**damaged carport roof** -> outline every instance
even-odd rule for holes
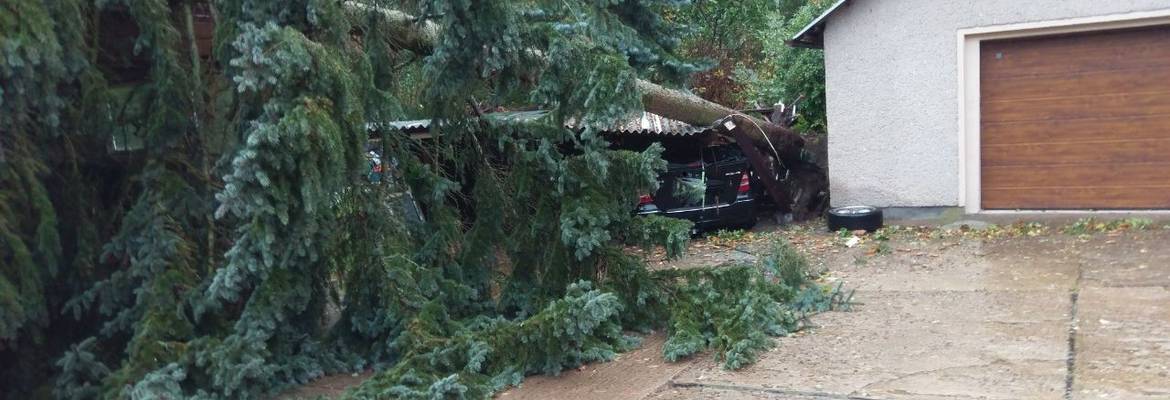
[[[633,134],[679,136],[690,136],[715,130],[713,126],[706,126],[700,127],[647,112],[640,112],[619,120],[603,129],[604,133],[615,134]],[[433,120],[426,119],[368,124],[369,128],[373,132],[388,129],[399,130],[414,137],[422,137],[429,132]],[[484,114],[484,118],[492,122],[505,123],[525,123],[539,120],[548,116],[550,112],[539,110],[537,111],[517,111],[497,112]],[[567,121],[566,127],[577,128],[577,124],[573,121]]]

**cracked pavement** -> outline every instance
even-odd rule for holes
[[[674,365],[661,361],[661,333],[649,337],[643,347],[610,363],[593,365],[555,377],[532,377],[520,387],[496,396],[505,399],[754,399],[1170,399],[1170,230],[1159,229],[1077,237],[1056,233],[1039,236],[987,239],[963,236],[940,239],[897,237],[890,241],[893,254],[866,256],[860,247],[813,254],[815,264],[828,268],[828,280],[844,280],[846,287],[856,288],[854,311],[819,314],[812,319],[813,328],[782,339],[758,363],[738,371],[723,371],[708,353]]]

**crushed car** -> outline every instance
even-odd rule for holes
[[[746,157],[736,144],[727,144],[702,148],[698,157],[681,157],[668,151],[664,157],[668,160],[668,169],[659,176],[659,189],[655,192],[642,195],[634,212],[639,215],[659,215],[690,220],[695,223],[695,232],[723,228],[750,228],[756,224],[759,205],[763,196],[755,179]]]

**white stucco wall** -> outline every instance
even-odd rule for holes
[[[888,207],[958,206],[960,202],[960,155],[958,81],[958,33],[959,29],[1170,9],[1170,0],[854,0],[829,18],[824,32],[828,117],[828,161],[833,206],[860,204]]]

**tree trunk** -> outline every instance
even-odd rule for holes
[[[720,119],[736,113],[735,111],[723,106],[684,92],[668,88],[643,80],[637,80],[637,87],[643,96],[642,100],[644,108],[649,112],[673,119],[700,126],[709,125]]]
[[[773,153],[786,162],[795,163],[799,158],[799,152],[804,144],[804,139],[787,128],[736,111],[724,106],[691,94],[668,88],[643,80],[638,80],[637,87],[643,96],[642,100],[645,111],[698,126],[706,126],[728,117],[750,138],[767,153]]]
[[[378,13],[384,22],[380,27],[392,33],[394,40],[391,44],[398,48],[407,49],[419,54],[430,54],[438,41],[441,33],[441,27],[435,22],[428,20],[421,21],[407,13],[398,10],[388,9],[355,1],[345,1],[344,5],[351,14],[357,16],[363,16],[373,12]]]

